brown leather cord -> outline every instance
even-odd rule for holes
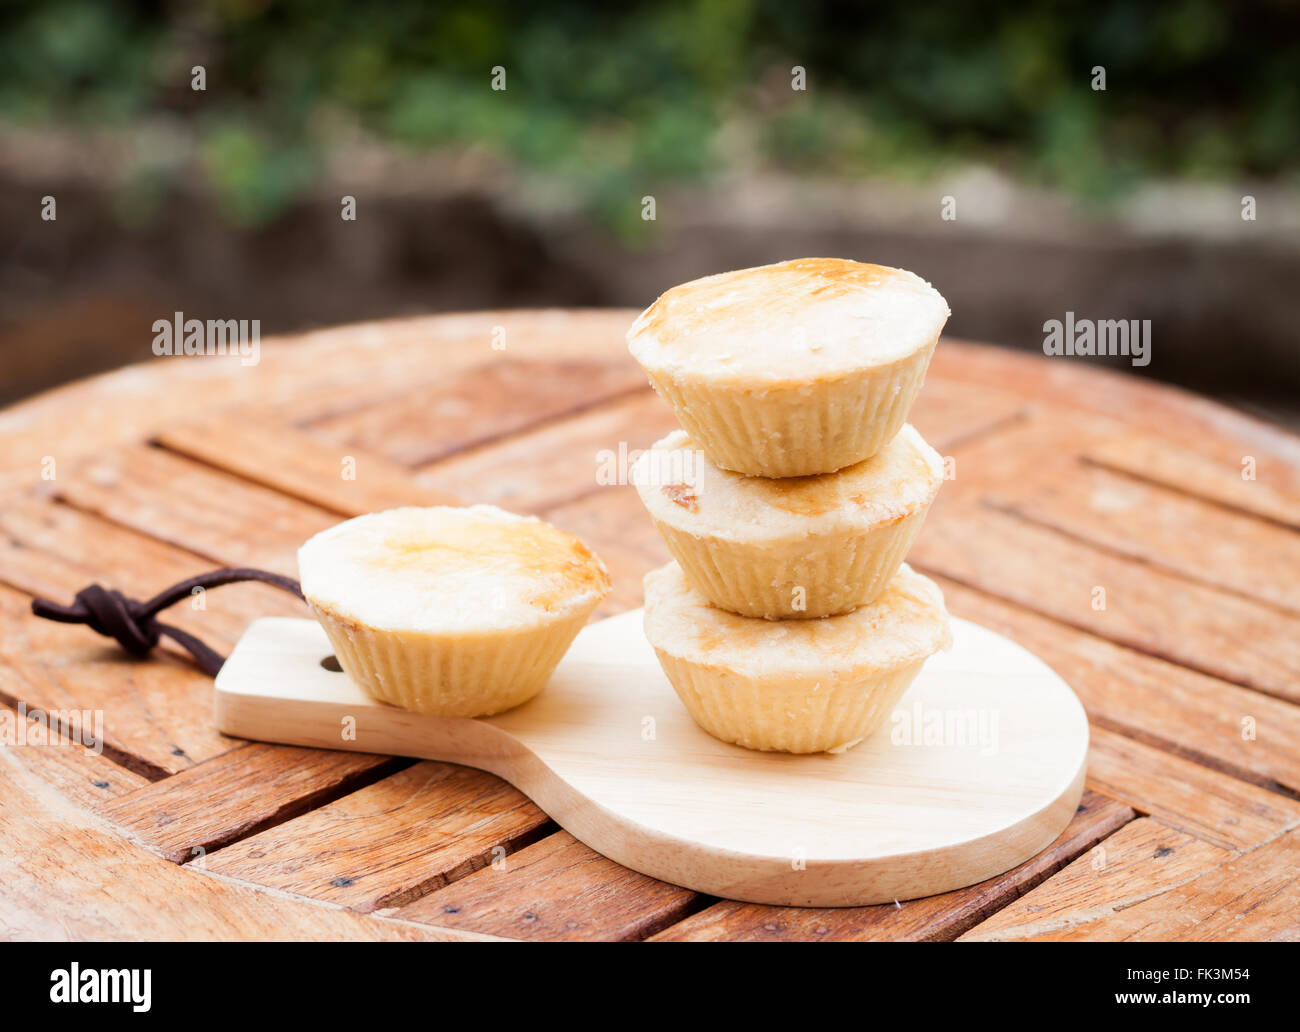
[[[224,657],[189,633],[156,619],[157,613],[190,596],[196,587],[206,589],[232,583],[255,581],[271,585],[303,599],[299,583],[294,579],[266,571],[248,568],[223,568],[186,579],[144,602],[128,598],[119,591],[92,584],[77,593],[71,606],[66,606],[44,599],[33,599],[32,610],[36,616],[63,623],[84,624],[101,635],[113,638],[131,654],[143,657],[159,643],[160,637],[165,635],[190,653],[199,667],[210,676],[216,676],[224,663]]]

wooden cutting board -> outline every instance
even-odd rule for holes
[[[755,752],[718,741],[698,728],[681,705],[641,631],[640,609],[585,627],[540,696],[513,711],[485,719],[427,717],[371,700],[335,667],[329,642],[315,621],[283,618],[260,619],[249,627],[215,682],[216,725],[228,735],[288,744],[435,759],[485,769],[510,781],[577,838],[618,863],[666,881],[715,896],[778,905],[851,906],[922,897],[979,882],[1016,866],[1051,843],[1070,821],[1082,792],[1089,736],[1085,713],[1070,688],[1046,665],[1013,642],[974,624],[955,618],[953,649],[931,659],[882,730],[846,753],[799,756]]]

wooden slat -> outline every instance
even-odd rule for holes
[[[1065,418],[1085,415],[1095,420],[1118,421],[1127,432],[1148,434],[1201,451],[1223,449],[1223,453],[1269,455],[1300,469],[1300,439],[1283,429],[1184,390],[1077,360],[1043,357],[945,338],[936,350],[930,369],[932,376],[954,380],[973,391],[992,389],[1018,394]]]
[[[1149,899],[1119,912],[1095,926],[1075,929],[1071,936],[1123,941],[1300,941],[1300,912],[1295,904],[1300,890],[1300,833],[1292,831],[1268,843],[1253,852],[1214,869],[1170,891],[1163,899]]]
[[[1162,892],[1146,892],[1133,901],[1107,909],[1103,903],[1098,912],[1067,913],[1043,928],[989,930],[1000,937],[1016,935],[1062,941],[1099,939],[1109,941],[1300,941],[1300,913],[1295,905],[1300,886],[1300,832],[1293,831],[1280,836],[1257,849],[1223,863],[1205,863],[1203,872],[1182,880]],[[981,926],[975,934],[986,934]]]
[[[512,938],[556,940],[620,940],[644,938],[684,915],[698,897],[692,892],[651,879],[616,864],[587,848],[562,830],[512,855],[496,866],[483,869],[392,913],[405,919]]]
[[[528,513],[539,512],[602,489],[598,474],[603,468],[597,454],[607,450],[614,456],[615,481],[626,482],[627,467],[636,454],[677,427],[669,407],[648,388],[568,418],[557,420],[531,431],[445,458],[421,469],[420,482],[470,501],[496,504],[513,511]],[[629,455],[629,462],[618,462],[619,455]]]
[[[381,456],[365,453],[296,429],[240,412],[222,412],[167,429],[157,439],[168,449],[346,517],[403,506],[459,504],[453,497],[438,494],[418,484],[408,470]]]
[[[914,564],[1049,615],[1064,623],[1236,683],[1300,702],[1300,642],[1293,617],[1273,607],[1197,584],[1142,563],[1099,551],[1052,530],[979,505],[945,508],[942,518],[928,520],[908,560]],[[1096,588],[1105,589],[1105,609],[1093,608]]]
[[[939,577],[949,611],[1006,635],[1042,658],[1070,684],[1085,706],[1091,720],[1166,750],[1179,752],[1207,766],[1218,767],[1269,789],[1279,786],[1300,794],[1300,706],[1216,679],[1077,630],[1028,610]]]
[[[252,566],[296,577],[296,551],[307,537],[340,521],[338,515],[154,447],[129,447],[111,451],[78,466],[57,481],[57,493],[68,503],[205,557],[219,564]]]
[[[929,443],[941,452],[968,444],[998,430],[1005,429],[1028,417],[1031,407],[1022,395],[991,389],[973,391],[961,383],[930,375],[916,400],[908,419]]]
[[[58,735],[56,726],[54,733],[38,739],[26,739],[26,745],[0,744],[0,749],[9,749],[16,764],[38,777],[65,798],[86,809],[100,811],[112,800],[149,784],[146,778],[116,763],[81,740]],[[20,720],[26,720],[30,724],[37,722],[32,711],[23,712],[0,703],[0,724],[13,728],[16,737]],[[46,718],[40,722],[42,730],[52,727]],[[50,744],[32,744],[41,741]]]
[[[385,404],[312,424],[320,433],[410,466],[424,465],[468,447],[490,441],[644,388],[647,377],[626,354],[616,358],[534,361],[505,352],[473,368],[452,370],[440,379],[435,390],[410,392]],[[484,340],[484,355],[491,356],[490,341]]]
[[[1094,725],[1088,767],[1088,786],[1096,791],[1124,801],[1140,812],[1159,818],[1164,823],[1226,849],[1249,849],[1300,823],[1300,802],[1265,790]]]
[[[1059,937],[1079,927],[1104,920],[1122,910],[1158,897],[1238,855],[1178,831],[1149,817],[1132,822],[1086,854],[964,935],[962,941],[977,941]]]
[[[345,425],[349,414],[409,399],[414,391],[433,397],[449,374],[485,364],[485,356],[536,361],[628,359],[624,334],[637,313],[632,310],[602,310],[576,311],[515,309],[393,319],[313,331],[290,339],[290,347],[276,350],[257,372],[264,382],[246,404],[272,420],[301,426],[335,420]],[[505,329],[505,353],[491,351],[499,329]]]
[[[1017,897],[1134,818],[1130,807],[1088,791],[1069,826],[1049,848],[1009,872],[967,888],[896,905],[831,909],[773,907],[730,901],[719,902],[656,934],[654,941],[917,940],[949,940]]]
[[[1248,444],[1236,446],[1206,438],[1196,439],[1197,452],[1154,437],[1130,434],[1112,437],[1085,450],[1087,459],[1096,464],[1243,512],[1255,514],[1295,528],[1300,528],[1300,474],[1295,467]],[[1256,458],[1255,480],[1243,479],[1243,461],[1248,455]],[[1205,454],[1207,448],[1213,448],[1214,456]]]
[[[0,939],[120,941],[272,939],[445,941],[466,938],[465,934],[371,916],[357,915],[174,865],[124,841],[119,834],[87,811],[77,807],[24,766],[14,755],[17,750],[0,749],[0,844]]]
[[[363,911],[404,905],[528,844],[550,824],[545,814],[506,782],[483,772],[447,764],[421,762],[318,808],[210,854],[205,861],[208,870]]]
[[[998,487],[988,500],[999,508],[1062,531],[1077,538],[1200,583],[1285,607],[1295,612],[1300,610],[1300,534],[1267,522],[1204,503],[1183,494],[1158,487],[1087,464],[1081,464],[1060,474]]]
[[[943,449],[949,464],[948,475],[927,518],[927,527],[947,517],[947,512],[960,510],[983,500],[990,492],[1006,485],[1032,481],[1063,473],[1077,466],[1081,449],[1090,441],[1102,439],[1119,426],[1107,420],[1068,412],[1056,412],[1037,405],[1029,405],[1016,418],[1007,420],[970,435]]]
[[[394,768],[395,760],[359,753],[304,749],[250,742],[178,774],[115,799],[103,812],[106,818],[134,840],[174,862],[199,861],[212,850],[276,822],[287,820],[379,777]]]

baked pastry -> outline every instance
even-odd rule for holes
[[[873,457],[828,475],[779,479],[752,478],[716,467],[682,430],[672,433],[643,454],[633,466],[631,478],[662,537],[693,587],[718,607],[745,616],[772,619],[813,618],[845,613],[878,597],[901,564],[943,480],[943,461],[912,426],[907,425]]]
[[[921,278],[902,270],[838,259],[809,258],[710,276],[672,288],[640,315],[628,332],[629,348],[656,390],[672,407],[680,423],[719,468],[766,477],[795,477],[830,472],[864,460],[882,448],[904,424],[950,310],[941,295]]]
[[[774,622],[744,617],[716,608],[690,586],[676,562],[647,574],[644,629],[667,677],[695,721],[714,737],[756,750],[804,753],[845,750],[873,733],[896,706],[928,657],[951,643],[948,620],[939,587],[904,564],[876,601],[844,615],[822,619]]]
[[[302,590],[312,611],[325,630],[343,670],[373,698],[425,713],[461,717],[485,716],[516,706],[540,692],[575,636],[609,588],[609,575],[602,561],[577,538],[535,518],[524,518],[489,505],[467,507],[401,508],[354,518],[315,535],[301,547],[298,557]]]

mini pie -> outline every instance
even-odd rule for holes
[[[835,472],[813,477],[774,479],[750,477],[718,468],[679,430],[667,436],[642,455],[632,469],[631,477],[659,532],[692,586],[716,606],[744,616],[777,619],[822,617],[847,612],[878,597],[902,562],[943,480],[943,460],[909,424],[895,438],[871,458]]]
[[[719,468],[765,477],[794,477],[830,472],[864,460],[880,450],[904,424],[950,310],[942,296],[921,278],[902,270],[838,259],[809,258],[710,276],[672,288],[641,314],[628,332],[629,348],[656,390],[672,407],[680,423]]]
[[[739,616],[715,607],[691,587],[676,562],[647,574],[644,629],[670,682],[695,721],[707,732],[722,740],[756,750],[804,753],[846,750],[874,732],[896,706],[928,657],[951,642],[947,613],[938,586],[903,564],[878,600],[844,615],[817,620],[771,622]]]
[[[314,536],[301,547],[298,557],[302,589],[310,607],[327,634],[343,670],[373,698],[425,713],[461,717],[485,716],[516,706],[538,693],[584,623],[610,587],[604,563],[577,538],[535,518],[524,518],[484,504],[467,507],[400,508],[350,519]]]

